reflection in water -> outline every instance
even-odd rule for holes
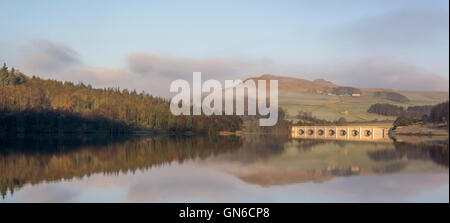
[[[431,172],[442,173],[448,172],[448,144],[412,144],[361,142],[318,140],[294,140],[284,144],[281,150],[272,150],[275,154],[264,162],[255,162],[248,165],[243,162],[252,159],[258,160],[256,151],[248,150],[251,145],[244,144],[245,149],[240,150],[233,154],[223,155],[226,159],[221,169],[238,177],[246,182],[263,186],[284,185],[289,184],[311,182],[324,182],[342,176],[366,176],[396,173],[427,173]],[[440,165],[447,167],[443,169]]]
[[[31,200],[29,196],[24,198],[27,190],[41,186],[55,187],[66,190],[75,187],[79,189],[86,179],[98,180],[115,179],[119,181],[125,177],[127,182],[133,181],[147,185],[147,181],[152,179],[150,186],[127,188],[129,194],[137,193],[148,194],[147,200],[142,200],[140,195],[138,201],[186,201],[183,194],[175,195],[174,190],[191,191],[192,197],[187,200],[202,201],[217,201],[219,195],[239,186],[240,190],[226,196],[229,201],[268,201],[269,191],[276,192],[279,199],[286,197],[283,201],[298,202],[294,197],[297,192],[287,190],[292,186],[303,186],[304,197],[314,195],[316,189],[306,189],[310,183],[321,183],[325,187],[321,193],[330,193],[338,188],[336,179],[343,180],[353,188],[382,176],[391,177],[402,186],[401,190],[408,191],[404,184],[414,188],[409,181],[413,180],[420,181],[430,177],[439,184],[432,187],[448,186],[448,141],[433,143],[418,143],[414,144],[401,142],[389,143],[308,140],[292,140],[288,138],[264,135],[239,137],[231,136],[219,136],[215,138],[191,137],[141,137],[113,138],[98,136],[34,137],[23,139],[13,139],[2,143],[0,147],[0,191],[5,201],[13,201],[15,197]],[[261,195],[242,200],[241,192],[248,191],[254,192],[264,190]],[[331,201],[318,195],[308,201]],[[57,190],[46,190],[47,197],[56,196]],[[203,188],[200,192],[192,190],[191,180],[195,181],[194,188]],[[400,188],[391,188],[382,192],[387,194]],[[347,190],[343,189],[336,194],[343,195]],[[114,197],[103,185],[104,192]],[[287,192],[277,191],[279,187],[285,188]],[[161,186],[167,180],[173,184]],[[67,197],[76,189],[64,193]],[[56,199],[52,201],[64,201],[64,199]],[[353,200],[361,201],[359,196]],[[358,177],[370,177],[363,180]],[[155,191],[161,196],[154,195]],[[448,188],[446,198],[448,202]],[[25,185],[34,185],[30,188]]]
[[[114,174],[129,172],[133,173],[139,169],[146,169],[155,166],[160,166],[173,161],[177,161],[181,163],[185,160],[198,158],[203,159],[224,152],[238,148],[240,144],[240,139],[235,137],[210,139],[193,137],[162,137],[132,138],[127,140],[123,138],[95,137],[87,137],[73,138],[69,136],[62,138],[47,138],[43,137],[24,139],[25,143],[19,145],[15,144],[7,145],[0,150],[0,190],[3,197],[9,189],[13,193],[15,189],[22,187],[26,183],[36,184],[45,181],[56,181],[64,179],[78,178],[95,173]],[[86,146],[81,146],[80,142],[89,142]],[[99,139],[94,142],[93,138]],[[68,142],[68,144],[61,143]]]

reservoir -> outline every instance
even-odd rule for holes
[[[7,140],[0,145],[0,202],[449,202],[449,165],[448,140],[419,140],[413,143],[390,140],[386,141],[314,139],[276,136],[272,135],[244,135],[242,136],[192,137],[146,136],[126,137],[90,136],[45,137],[41,136]]]

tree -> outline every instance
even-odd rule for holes
[[[360,94],[362,93],[360,89],[351,87],[337,87],[332,89],[332,93],[338,95],[345,95]]]
[[[136,91],[121,90],[117,87],[113,88],[96,89],[83,83],[74,84],[68,81],[64,82],[53,80],[46,80],[36,77],[30,79],[15,69],[8,70],[5,63],[0,71],[0,118],[7,118],[8,124],[0,127],[9,131],[14,131],[18,130],[17,120],[27,120],[19,127],[30,132],[61,132],[70,131],[77,132],[94,131],[107,131],[113,134],[121,133],[137,129],[147,129],[179,132],[184,131],[191,131],[201,133],[210,133],[221,131],[239,130],[242,126],[241,116],[225,116],[221,117],[204,115],[187,117],[181,116],[175,116],[171,114],[168,100],[150,95],[145,93],[137,94]],[[56,120],[62,120],[65,125],[56,125]],[[73,127],[71,131],[69,126]]]
[[[398,106],[390,104],[385,103],[383,104],[374,104],[366,111],[369,113],[375,113],[380,115],[391,116],[399,116],[404,114],[404,109],[402,106]]]
[[[9,71],[7,66],[5,65],[7,64],[3,64],[3,66],[0,70],[0,86],[16,85],[24,83],[26,79],[25,75],[15,70],[15,68],[13,68]]]
[[[398,126],[407,126],[418,122],[421,121],[416,118],[407,116],[400,116],[395,120],[393,124],[395,129]]]
[[[444,123],[448,125],[449,121],[449,101],[446,101],[435,106],[431,109],[430,116],[430,121],[434,122],[435,123]]]
[[[381,91],[379,92],[375,92],[373,97],[376,98],[384,99],[396,102],[405,103],[409,102],[409,99],[405,96],[401,94],[396,92],[391,92]]]

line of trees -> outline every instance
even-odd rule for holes
[[[376,98],[385,99],[396,102],[405,103],[409,102],[409,99],[405,96],[399,93],[395,92],[383,92],[379,91],[381,92],[375,92],[373,97]]]
[[[374,104],[366,111],[369,113],[373,113],[386,116],[399,116],[403,114],[404,114],[404,109],[402,106],[398,106],[386,103],[382,103],[384,104]]]
[[[406,126],[411,124],[432,122],[433,123],[438,124],[442,123],[448,126],[449,122],[449,102],[447,101],[442,103],[441,103],[431,107],[430,111],[426,114],[420,116],[421,113],[419,111],[419,116],[406,115],[402,115],[397,118],[394,122],[394,126]],[[424,110],[418,109],[422,111]]]
[[[241,118],[237,116],[175,116],[171,114],[168,100],[150,95],[144,92],[138,93],[134,90],[115,88],[96,89],[91,86],[80,83],[76,84],[68,81],[45,80],[38,77],[28,77],[13,68],[9,69],[5,64],[0,71],[0,127],[0,134],[16,132],[65,132],[70,131],[81,132],[104,131],[112,133],[126,132],[132,129],[142,129],[172,131],[180,132],[189,131],[205,133],[214,133],[218,131],[233,131],[241,128],[242,122]]]
[[[298,111],[298,113],[295,117],[297,120],[296,125],[310,125],[314,126],[321,125],[344,125],[348,122],[347,121],[344,117],[341,117],[337,120],[332,122],[314,117],[311,112]]]
[[[262,134],[267,134],[267,133],[279,135],[288,135],[290,132],[290,127],[293,123],[290,121],[286,120],[286,112],[281,106],[278,110],[278,119],[277,123],[273,126],[260,126],[259,123],[261,118],[267,118],[267,116],[263,116],[259,115],[251,116],[247,115],[243,116],[243,131]]]
[[[406,113],[405,115],[413,117],[419,117],[428,116],[433,108],[435,106],[431,105],[425,105],[423,106],[409,106],[406,111]]]
[[[13,68],[10,70],[8,70],[8,68],[4,62],[2,69],[1,67],[0,72],[0,85],[4,86],[11,85],[15,85],[23,83],[25,81],[26,77],[25,75],[18,71],[17,71]]]
[[[447,101],[443,103],[437,105],[432,108],[429,117],[430,121],[434,122],[435,123],[446,123],[448,126],[449,122],[449,101]]]
[[[406,109],[403,108],[405,107],[386,103],[381,103],[383,104],[374,104],[366,111],[370,113],[375,113],[380,115],[391,116],[400,116],[419,117],[428,116],[434,106],[433,105],[415,106],[410,106]]]
[[[338,95],[347,95],[358,94],[362,94],[361,90],[357,88],[349,87],[335,87],[337,88],[333,88],[331,93]]]

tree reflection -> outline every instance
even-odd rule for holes
[[[405,159],[412,160],[431,160],[437,164],[445,167],[449,167],[449,147],[448,142],[418,143],[398,142],[394,142],[395,149],[385,149],[373,151],[368,151],[367,154],[372,160],[377,161],[388,161]]]
[[[212,138],[198,137],[136,137],[116,138],[97,136],[69,136],[65,138],[43,137],[28,138],[22,141],[14,140],[7,144],[2,144],[0,151],[0,193],[4,197],[8,190],[12,193],[26,183],[36,184],[45,181],[58,181],[66,179],[79,178],[96,173],[113,174],[132,172],[139,170],[144,170],[176,161],[180,163],[193,159],[202,159],[239,148],[242,144],[242,140],[237,137],[216,137]]]

